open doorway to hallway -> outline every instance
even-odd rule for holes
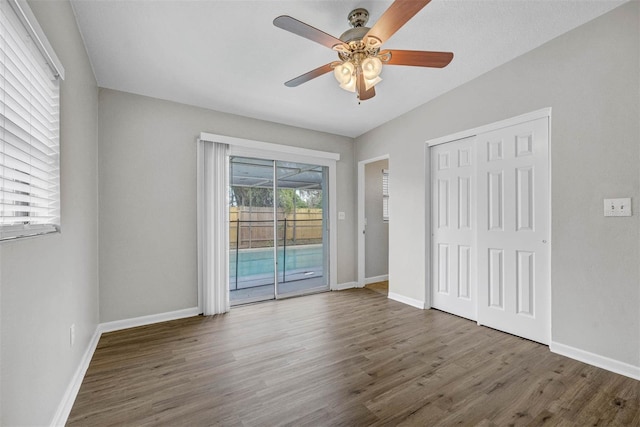
[[[362,162],[359,166],[360,196],[359,204],[361,228],[361,242],[359,246],[364,257],[360,257],[359,274],[360,283],[370,289],[384,294],[388,294],[388,285],[389,209],[389,159],[385,157]]]

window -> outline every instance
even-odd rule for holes
[[[383,205],[383,221],[388,223],[389,219],[389,169],[382,169],[382,183]]]
[[[0,240],[31,236],[59,231],[60,227],[59,140],[59,79],[63,77],[64,71],[25,0],[3,0],[0,4]]]

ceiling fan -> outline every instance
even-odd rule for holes
[[[431,1],[429,0],[395,0],[371,29],[365,26],[369,17],[368,10],[361,8],[355,9],[349,13],[348,20],[352,28],[343,33],[339,39],[287,15],[276,17],[273,22],[275,26],[323,45],[337,52],[339,60],[324,65],[286,82],[285,86],[294,87],[332,71],[341,88],[351,92],[355,92],[359,100],[363,101],[375,96],[374,86],[381,81],[380,74],[383,64],[442,68],[450,63],[454,55],[450,52],[417,51],[409,50],[380,50],[381,45],[425,6]]]

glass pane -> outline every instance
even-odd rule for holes
[[[238,157],[232,157],[230,161],[230,209],[229,213],[230,269],[230,300],[233,305],[271,299],[275,298],[274,275],[274,238],[273,161]]]
[[[277,191],[278,272],[277,277],[278,285],[277,296],[289,296],[320,291],[328,289],[328,245],[326,221],[326,202],[323,197],[326,183],[326,172],[322,166],[276,161]]]

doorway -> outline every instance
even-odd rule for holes
[[[361,287],[370,286],[372,290],[388,295],[388,286],[389,275],[388,270],[389,242],[389,211],[390,207],[389,178],[390,174],[389,165],[389,155],[385,155],[358,162],[358,282]]]
[[[231,306],[325,291],[329,289],[329,254],[328,199],[327,195],[328,167],[320,165],[237,156],[231,156],[229,162],[229,292]]]

